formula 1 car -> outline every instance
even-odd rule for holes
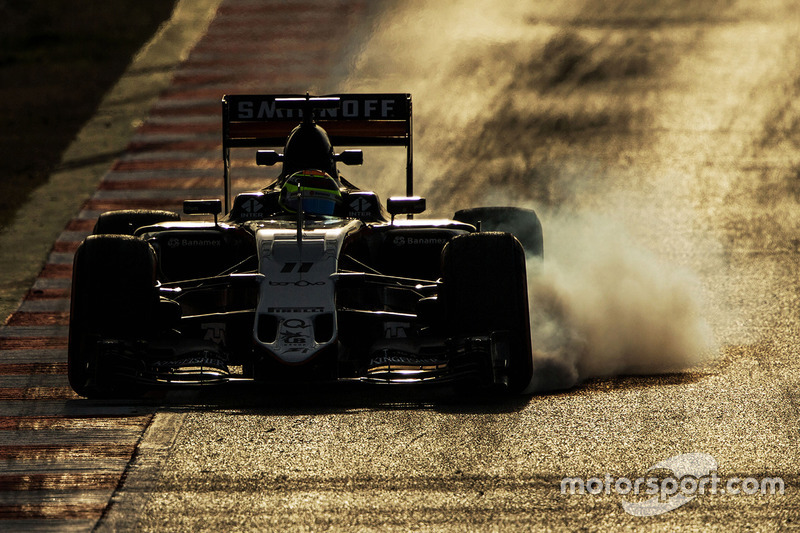
[[[160,210],[128,210],[103,213],[74,256],[67,371],[72,388],[85,398],[127,396],[161,386],[215,385],[239,380],[263,383],[350,381],[383,384],[453,383],[503,393],[523,392],[533,375],[525,259],[542,257],[542,228],[532,209],[487,207],[459,210],[451,221],[413,218],[426,209],[425,199],[413,195],[411,97],[407,94],[343,94],[318,97],[295,95],[230,95],[223,97],[223,199],[184,201],[185,215],[203,215],[203,220],[182,220],[178,213]],[[337,164],[363,164],[362,150],[333,151],[333,145],[406,147],[406,196],[390,198],[385,209],[375,193],[359,189],[338,173]],[[253,148],[258,166],[281,165],[280,175],[260,191],[232,193],[231,149]],[[265,148],[284,146],[282,153]]]

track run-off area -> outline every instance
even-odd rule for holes
[[[777,530],[798,527],[798,304],[800,297],[797,209],[800,172],[800,16],[789,1],[565,1],[525,7],[513,2],[422,2],[224,0],[208,3],[207,29],[194,37],[180,61],[163,65],[170,77],[139,117],[90,197],[59,233],[39,275],[0,332],[0,530],[106,531],[263,530],[576,530]],[[533,340],[547,392],[490,404],[455,399],[436,392],[340,388],[262,391],[232,387],[220,391],[158,394],[136,402],[83,400],[70,391],[65,372],[72,256],[102,211],[131,208],[181,209],[183,199],[221,197],[222,180],[220,98],[234,93],[326,93],[350,91],[411,92],[414,99],[416,183],[435,215],[450,216],[456,208],[505,203],[536,207],[545,228],[545,274],[531,289],[532,305],[546,309]],[[366,166],[351,173],[353,181],[386,197],[402,192],[403,166],[386,154],[365,151]],[[781,479],[781,492],[700,493],[712,471],[721,481]],[[259,189],[275,173],[254,166],[252,153],[234,153],[236,190]],[[649,476],[658,477],[659,493],[634,495],[625,487]],[[562,490],[566,479],[585,482],[582,494]]]

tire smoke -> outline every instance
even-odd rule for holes
[[[545,217],[545,259],[543,267],[530,268],[529,281],[535,374],[528,392],[538,392],[568,388],[588,378],[636,374],[641,375],[677,372],[704,362],[715,353],[712,331],[704,317],[699,280],[690,271],[668,264],[636,242],[621,225],[601,216],[582,213]]]
[[[542,220],[545,237],[545,258],[541,274],[529,277],[535,373],[529,392],[565,389],[591,378],[630,374],[642,375],[681,371],[710,359],[716,352],[698,276],[670,260],[695,244],[680,239],[692,231],[674,230],[665,254],[659,241],[662,229],[641,232],[644,219],[667,218],[672,228],[677,220],[692,221],[691,207],[670,192],[675,185],[656,180],[652,172],[638,172],[625,143],[633,141],[644,151],[650,138],[631,138],[630,131],[645,131],[658,111],[636,93],[637,84],[650,77],[664,76],[669,66],[668,35],[635,30],[623,36],[611,26],[602,32],[584,30],[581,24],[569,25],[571,17],[580,20],[589,3],[556,2],[532,5],[494,0],[439,3],[418,0],[397,4],[383,15],[354,60],[340,89],[356,91],[408,91],[414,95],[416,192],[427,197],[434,216],[450,217],[459,208],[508,205],[533,208]],[[369,155],[373,165],[363,185],[398,194],[392,184],[402,183],[402,161]]]

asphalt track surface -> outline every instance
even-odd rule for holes
[[[800,140],[798,16],[791,2],[585,2],[523,8],[494,3],[495,9],[441,11],[423,2],[395,6],[362,2],[266,2],[225,0],[205,34],[173,76],[91,198],[61,232],[37,281],[0,333],[0,528],[10,530],[319,530],[323,529],[438,530],[776,530],[798,528],[798,283],[797,188]],[[200,394],[175,394],[138,403],[82,401],[66,386],[66,330],[72,253],[103,210],[130,207],[179,208],[183,199],[220,195],[219,97],[226,92],[328,92],[341,88],[413,92],[416,105],[418,176],[426,194],[446,210],[476,195],[482,184],[506,188],[509,199],[539,207],[554,256],[560,251],[550,232],[566,219],[592,222],[582,230],[595,236],[597,218],[613,218],[631,234],[622,243],[646,248],[665,264],[692,272],[714,337],[713,357],[683,372],[656,373],[661,352],[648,344],[637,354],[638,368],[613,357],[577,365],[581,382],[564,391],[500,402],[456,401],[445,394],[349,389],[259,391],[242,387]],[[561,494],[562,478],[641,479],[655,466],[683,454],[705,454],[721,479],[781,477],[784,494],[703,494],[668,512],[645,518],[626,511],[622,504],[643,499],[604,490],[597,494]],[[477,20],[483,24],[478,41],[462,41],[434,59],[424,50],[432,38]],[[536,96],[524,106],[473,105],[510,87],[522,98]],[[438,121],[448,100],[492,109],[489,117],[467,112]],[[436,128],[455,130],[466,121],[487,147],[485,152]],[[242,155],[239,188],[257,188],[265,181]],[[599,308],[612,317],[599,324],[619,337],[627,334],[608,308]],[[632,272],[624,254],[606,268],[621,274]],[[645,318],[624,327],[646,337],[651,330]],[[682,324],[680,310],[660,316]],[[706,474],[695,461],[688,470],[696,477]],[[436,91],[448,75],[460,82]],[[661,269],[644,267],[656,279],[667,276]],[[424,22],[445,15],[448,27]],[[464,181],[464,165],[481,170]],[[461,149],[486,157],[452,156]],[[453,175],[464,188],[452,189]],[[642,305],[630,297],[620,304]]]

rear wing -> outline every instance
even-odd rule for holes
[[[334,146],[403,146],[407,147],[406,189],[408,197],[413,195],[412,113],[411,94],[391,93],[369,94],[354,94],[335,94],[318,97],[306,95],[225,95],[222,100],[223,130],[223,150],[225,193],[225,212],[229,211],[231,204],[230,149],[240,147],[266,148],[283,146],[294,127],[301,123],[307,110],[314,109],[316,123],[325,130]]]

